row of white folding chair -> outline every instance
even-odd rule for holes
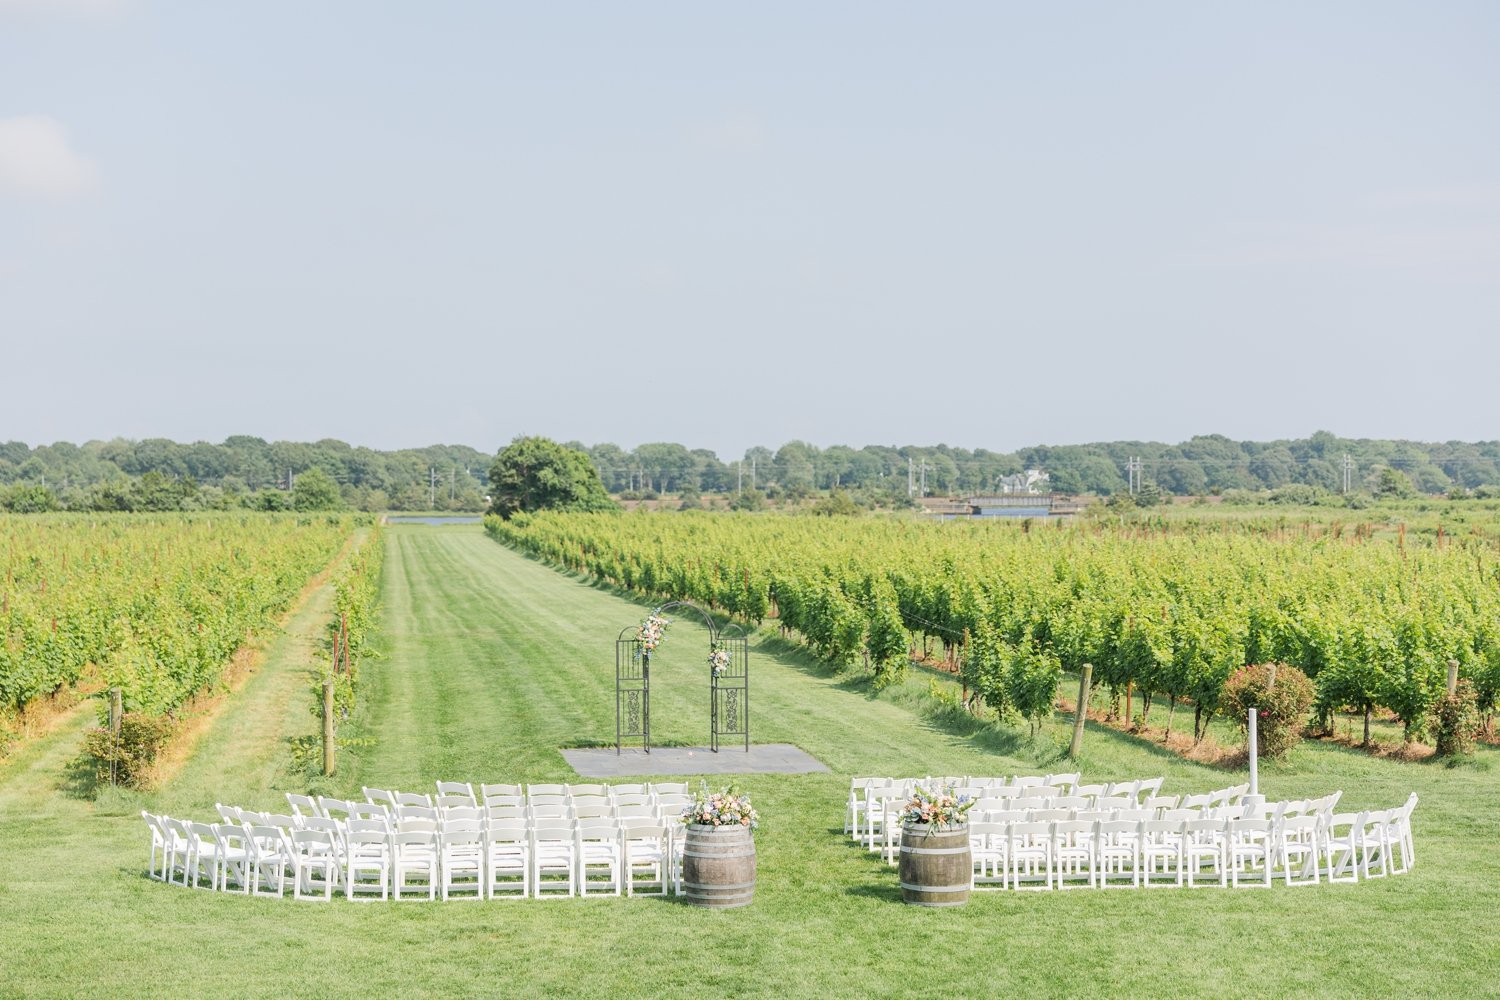
[[[1201,883],[1238,887],[1242,884],[1269,886],[1278,870],[1287,885],[1316,884],[1320,876],[1319,860],[1328,858],[1319,838],[1320,821],[1314,816],[1301,816],[1278,823],[1261,819],[1129,820],[1068,820],[971,823],[970,832],[975,888],[1028,888],[1196,886]]]
[[[846,812],[844,832],[858,840],[866,836],[863,820],[870,797],[868,791],[871,787],[886,788],[897,786],[908,794],[912,786],[921,785],[926,788],[951,786],[978,798],[980,791],[1021,790],[1046,786],[1056,788],[1063,792],[1071,791],[1081,777],[1078,772],[1037,776],[989,777],[981,776],[905,778],[878,776],[857,776],[852,778]]]

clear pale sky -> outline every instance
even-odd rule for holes
[[[334,437],[382,448],[450,441],[492,450],[520,432],[626,445],[669,439],[734,457],[752,443],[938,443],[995,449],[1102,439],[1303,436],[1322,427],[1350,437],[1500,438],[1500,3],[1482,2],[566,4],[176,3],[147,0],[0,0],[0,439]]]

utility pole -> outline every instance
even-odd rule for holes
[[[737,486],[736,493],[743,493],[743,462],[742,460],[736,464],[737,468]]]
[[[914,470],[914,460],[909,456],[908,463],[908,497],[913,496],[915,491]]]
[[[924,457],[921,462],[920,469],[920,496],[925,497],[927,493],[925,483],[925,474],[929,467]]]
[[[752,455],[752,490],[756,490],[756,463],[759,456]]]
[[[1128,490],[1131,495],[1138,493],[1142,486],[1143,460],[1138,456],[1131,456],[1127,461]]]
[[[1354,464],[1352,457],[1346,453],[1343,457],[1341,464],[1343,475],[1343,493],[1348,494],[1351,489],[1351,483]]]

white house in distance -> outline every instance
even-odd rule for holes
[[[1002,494],[1036,494],[1048,492],[1050,477],[1048,473],[1035,469],[1029,469],[1024,472],[1000,478],[997,485]]]

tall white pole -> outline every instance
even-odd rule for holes
[[[1250,795],[1258,795],[1258,710],[1250,707],[1248,724],[1249,744]]]

